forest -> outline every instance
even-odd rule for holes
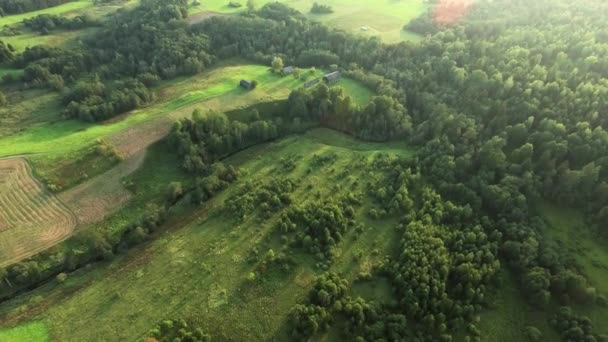
[[[24,70],[19,76],[3,77],[2,92],[14,89],[47,91],[58,96],[64,120],[78,120],[98,127],[162,99],[161,85],[208,71],[224,60],[245,60],[270,67],[280,58],[284,64],[338,71],[375,92],[369,101],[361,105],[344,87],[320,84],[291,90],[285,99],[264,108],[239,108],[239,113],[203,107],[173,120],[170,132],[159,143],[174,159],[182,178],[165,184],[162,198],[147,206],[140,216],[109,232],[81,231],[65,242],[71,247],[53,250],[0,270],[0,304],[16,299],[59,275],[79,270],[94,262],[109,262],[151,243],[189,212],[201,210],[212,220],[221,218],[226,237],[234,238],[245,226],[260,234],[247,260],[251,272],[242,286],[278,292],[274,284],[299,280],[299,267],[314,270],[304,295],[289,307],[286,329],[289,339],[376,341],[492,341],[483,329],[486,313],[496,307],[495,294],[505,291],[504,276],[512,277],[528,311],[539,313],[554,335],[533,323],[518,328],[528,340],[608,341],[605,321],[608,302],[604,288],[579,262],[576,253],[551,237],[552,226],[538,210],[539,203],[550,200],[580,211],[585,219],[583,229],[605,246],[608,228],[608,4],[602,1],[478,1],[462,21],[448,27],[436,24],[431,9],[404,27],[422,36],[421,41],[390,44],[328,27],[279,2],[249,7],[237,15],[217,15],[189,25],[189,3],[184,0],[143,0],[131,10],[121,10],[102,23],[86,17],[36,16],[23,24],[44,35],[57,28],[72,30],[93,26],[99,29],[75,47],[35,46],[20,52],[1,42],[0,63]],[[352,152],[347,166],[337,154],[314,155],[306,165],[301,154],[272,162],[270,173],[257,177],[258,169],[236,167],[230,161],[261,146],[270,146],[313,129],[329,129],[370,144],[406,143],[415,153],[410,157],[380,153],[359,158]],[[159,341],[214,341],[216,328],[195,315],[178,315],[159,322],[145,335]],[[353,258],[376,257],[374,267],[365,272],[347,271],[341,264],[350,243],[365,236],[366,226],[378,227],[390,221],[393,246]],[[388,281],[391,300],[380,301],[353,294],[358,283]],[[0,1],[3,13],[19,13],[55,5],[50,2]],[[319,171],[336,178],[322,190],[308,182]],[[311,13],[332,13],[332,7],[315,3]],[[597,271],[607,266],[599,259]]]

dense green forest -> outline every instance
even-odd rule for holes
[[[602,0],[568,1],[477,1],[463,21],[448,27],[435,25],[431,11],[405,26],[426,37],[418,43],[384,44],[376,38],[364,38],[329,28],[278,2],[233,16],[216,16],[190,26],[187,0],[144,0],[132,10],[120,11],[103,23],[80,17],[38,16],[23,24],[46,35],[55,28],[73,29],[96,25],[101,28],[76,47],[35,46],[20,53],[0,43],[0,62],[24,70],[22,75],[3,79],[6,89],[43,89],[59,93],[65,119],[77,119],[101,126],[107,120],[157,101],[156,85],[207,70],[223,59],[240,58],[270,66],[277,56],[288,65],[335,70],[366,85],[376,93],[366,105],[358,105],[344,89],[323,84],[294,90],[271,110],[244,109],[247,114],[236,119],[220,111],[195,110],[191,117],[176,120],[168,137],[160,143],[178,158],[179,167],[187,174],[184,183],[169,183],[162,202],[149,206],[137,221],[124,223],[119,234],[85,230],[66,242],[71,247],[40,255],[0,271],[0,299],[7,300],[33,289],[59,273],[76,270],[93,261],[110,260],[139,244],[154,239],[176,205],[186,198],[190,206],[201,207],[241,178],[241,171],[221,163],[225,158],[251,147],[319,126],[340,131],[367,142],[403,141],[417,150],[413,158],[379,156],[356,167],[381,177],[363,177],[352,185],[365,191],[337,189],[333,196],[319,196],[302,204],[294,201],[298,180],[288,174],[295,161],[276,161],[287,176],[279,172],[267,182],[250,183],[228,198],[221,209],[229,218],[242,222],[251,216],[272,226],[270,235],[277,240],[280,251],[255,256],[261,268],[291,274],[297,252],[312,258],[320,271],[305,299],[292,307],[287,323],[293,339],[310,340],[337,328],[345,339],[359,341],[488,341],[479,328],[505,273],[512,276],[527,304],[542,313],[563,341],[608,341],[602,321],[592,320],[577,309],[608,307],[607,297],[582,269],[570,251],[547,237],[548,224],[535,209],[543,199],[552,199],[585,213],[586,228],[601,241],[608,236],[608,5]],[[396,249],[380,251],[382,262],[368,274],[359,274],[359,281],[389,280],[392,300],[379,302],[349,295],[353,282],[331,269],[348,232],[363,230],[359,211],[372,221],[395,220]],[[214,340],[209,327],[168,317],[149,333],[159,340]],[[4,13],[18,13],[53,5],[49,3],[0,1]],[[545,340],[536,326],[520,327],[532,342]],[[317,156],[314,165],[332,165],[334,158]],[[313,13],[329,13],[332,8],[314,3]]]

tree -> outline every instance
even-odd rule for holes
[[[248,0],[247,3],[247,7],[249,12],[253,12],[254,11],[256,6],[255,4],[255,0]]]
[[[281,71],[283,69],[284,65],[283,61],[281,57],[275,56],[277,57],[274,57],[271,64],[273,71],[273,72],[277,73]]]

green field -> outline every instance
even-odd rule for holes
[[[326,15],[315,15],[310,13],[310,9],[315,0],[282,0],[285,4],[296,9],[305,14],[310,19],[322,22],[332,27],[342,29],[348,32],[371,36],[380,37],[384,42],[393,43],[405,40],[415,40],[420,37],[402,30],[403,26],[413,19],[419,16],[429,7],[425,0],[380,0],[376,1],[362,0],[328,0],[321,3],[332,6],[334,12]],[[246,0],[240,0],[244,7],[236,8],[228,6],[229,0],[207,0],[199,6],[191,8],[190,12],[193,14],[205,11],[210,11],[220,13],[235,13],[246,10]],[[255,3],[258,8],[272,1],[268,0],[256,0]]]
[[[40,158],[53,160],[60,157],[65,158],[93,144],[96,139],[103,138],[153,120],[170,120],[189,115],[194,108],[201,107],[208,109],[228,110],[251,105],[262,101],[286,98],[291,90],[302,86],[302,81],[289,77],[281,77],[270,72],[268,67],[257,65],[230,65],[216,68],[198,75],[165,83],[158,88],[159,100],[149,107],[137,110],[104,124],[89,124],[76,120],[65,120],[36,125],[17,134],[0,138],[0,157],[14,155],[35,154],[34,159]],[[363,102],[370,99],[372,92],[352,80],[344,79],[339,84],[356,94],[356,98]],[[259,81],[259,87],[252,91],[247,91],[240,87],[238,83],[242,78]],[[316,76],[320,75],[321,71],[316,71]],[[59,110],[56,106],[50,110]],[[61,113],[55,113],[59,117]]]
[[[278,176],[297,180],[298,185],[292,196],[297,204],[315,200],[315,191],[323,197],[336,195],[336,185],[354,192],[363,190],[363,180],[356,191],[349,184],[355,179],[369,179],[376,175],[363,167],[343,178],[342,173],[356,162],[368,163],[380,152],[407,157],[413,152],[403,144],[384,144],[362,143],[340,133],[325,129],[317,129],[302,135],[291,136],[272,143],[255,146],[223,161],[240,168],[243,176],[228,189],[201,208],[194,211],[190,204],[181,204],[167,226],[171,232],[111,263],[71,276],[65,284],[52,283],[4,306],[7,321],[11,322],[29,309],[52,303],[47,309],[25,316],[46,322],[54,340],[87,341],[106,336],[116,340],[130,341],[142,337],[154,323],[164,318],[176,316],[191,317],[204,324],[215,339],[260,340],[285,337],[284,321],[290,308],[307,293],[315,274],[322,272],[314,266],[315,259],[303,252],[296,252],[297,267],[286,276],[272,274],[251,285],[244,277],[257,266],[247,261],[247,254],[255,247],[264,250],[278,247],[271,231],[276,215],[263,223],[253,216],[240,223],[225,215],[222,203],[248,181],[265,181]],[[364,216],[365,205],[356,215],[368,227],[357,239],[353,239],[353,230],[348,233],[341,246],[341,256],[331,267],[352,280],[357,273],[379,261],[383,257],[370,252],[374,249],[387,250],[395,240],[394,220],[371,221]],[[132,177],[138,187],[144,181],[152,183],[152,177],[157,177],[156,183],[164,185],[180,176],[168,169],[177,168],[176,163],[169,163],[161,145],[152,149],[140,172]],[[372,298],[390,298],[390,286],[371,287],[363,283],[353,288],[356,294]],[[312,156],[334,154],[338,157],[333,164],[316,167],[311,166]],[[281,170],[275,161],[295,157],[298,166],[292,171]],[[359,261],[354,261],[355,252],[366,256]]]
[[[21,23],[24,19],[28,19],[37,16],[41,14],[45,14],[64,15],[70,12],[88,8],[94,5],[94,0],[78,0],[76,1],[72,1],[61,5],[35,11],[12,15],[5,16],[0,18],[0,26],[11,25]]]
[[[0,341],[7,342],[21,342],[30,341],[43,342],[50,341],[48,329],[45,323],[37,321],[33,322],[17,326],[18,327],[4,329],[0,329]]]

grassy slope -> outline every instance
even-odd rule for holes
[[[410,21],[423,13],[429,7],[424,0],[378,0],[374,1],[364,0],[328,0],[321,3],[332,6],[334,13],[326,15],[316,15],[310,14],[310,9],[315,0],[283,0],[281,1],[307,15],[310,19],[317,20],[326,24],[349,32],[373,36],[378,36],[387,43],[392,43],[417,38],[415,35],[402,31],[402,27]],[[246,0],[240,0],[244,7],[234,8],[228,6],[228,0],[208,0],[190,10],[192,14],[204,11],[210,11],[222,13],[234,13],[246,10]],[[258,8],[273,0],[256,0],[255,3]],[[365,26],[369,27],[368,32],[360,29]]]
[[[53,163],[58,159],[77,158],[83,150],[91,146],[96,139],[103,138],[151,120],[173,119],[190,114],[194,108],[200,108],[227,110],[250,105],[266,100],[286,98],[291,90],[301,86],[302,82],[291,77],[280,77],[269,72],[267,67],[258,65],[231,65],[216,68],[201,74],[168,82],[160,87],[158,91],[160,100],[148,107],[134,111],[104,124],[89,124],[76,120],[65,120],[36,125],[17,134],[0,138],[0,157],[25,154],[37,154],[31,157],[35,163],[43,165]],[[373,93],[352,80],[344,79],[338,84],[353,92],[360,103],[367,101]],[[254,91],[246,91],[237,85],[241,78],[256,79],[260,84]],[[317,76],[322,72],[316,71]],[[56,111],[58,107],[51,107]]]
[[[332,130],[318,129],[304,135],[292,136],[269,144],[259,145],[230,157],[224,162],[239,166],[243,173],[239,181],[202,208],[194,211],[186,204],[169,224],[175,230],[106,266],[93,269],[60,285],[53,283],[4,305],[4,315],[12,307],[8,322],[14,323],[13,314],[27,312],[20,318],[45,320],[55,340],[93,340],[100,336],[110,336],[117,340],[133,340],[141,336],[157,321],[165,317],[184,316],[199,320],[217,340],[268,340],[274,338],[286,338],[285,321],[288,310],[306,294],[318,270],[313,266],[316,261],[307,254],[295,253],[299,265],[288,277],[271,273],[255,283],[247,283],[245,276],[256,266],[244,261],[252,248],[257,245],[261,251],[277,247],[277,241],[265,239],[276,217],[262,223],[253,217],[240,224],[225,216],[221,209],[223,201],[247,180],[267,179],[278,174],[301,180],[299,186],[292,196],[296,203],[314,199],[309,184],[324,197],[334,195],[336,183],[345,188],[353,180],[341,175],[341,170],[349,170],[352,177],[367,179],[374,176],[362,170],[351,171],[353,161],[362,158],[370,158],[379,151],[409,155],[410,151],[403,145],[389,145],[360,143]],[[358,215],[368,228],[356,241],[350,231],[342,244],[342,254],[333,267],[351,279],[361,270],[365,270],[382,258],[374,249],[386,250],[395,239],[392,221],[367,221],[361,209]],[[312,155],[336,152],[338,158],[337,163],[308,171]],[[354,288],[355,293],[368,297],[388,298],[388,286],[373,287],[365,284]],[[289,173],[276,169],[278,159],[298,157],[298,167]],[[154,169],[160,184],[173,179],[161,179],[167,170]],[[366,257],[359,262],[354,262],[353,255],[360,250]],[[155,166],[148,161],[142,172]],[[49,309],[37,313],[34,307]]]

